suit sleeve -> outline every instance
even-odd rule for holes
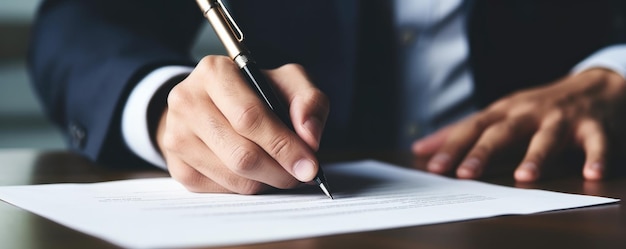
[[[62,131],[70,148],[99,163],[122,166],[147,164],[127,149],[121,135],[121,112],[126,99],[136,83],[148,73],[156,68],[167,65],[195,65],[189,52],[202,21],[202,14],[193,1],[147,0],[122,1],[118,0],[59,0],[43,2],[38,12],[33,31],[28,64],[33,85],[47,115]]]

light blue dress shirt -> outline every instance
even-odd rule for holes
[[[397,135],[402,147],[407,147],[418,138],[434,131],[441,126],[454,121],[475,111],[475,107],[471,102],[473,87],[472,77],[468,62],[469,54],[469,47],[466,31],[466,11],[462,0],[395,0],[394,11],[394,21],[398,46],[398,65],[402,65],[400,79],[400,93],[401,123]]]

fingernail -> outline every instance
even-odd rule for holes
[[[427,166],[429,171],[442,172],[446,169],[450,160],[450,156],[448,154],[444,153],[438,153],[431,159]]]
[[[424,146],[424,142],[421,140],[417,140],[419,141],[414,142],[412,146],[414,151],[419,152],[421,152],[422,151]]]
[[[322,123],[319,119],[315,117],[311,117],[304,122],[303,125],[315,138],[317,141],[319,143],[322,132],[323,127]]]
[[[535,163],[531,162],[526,162],[521,165],[520,166],[520,167],[529,171],[533,171],[533,172],[537,170],[537,165]]]
[[[461,177],[473,177],[478,174],[478,172],[480,168],[481,163],[479,162],[481,161],[476,158],[471,158],[467,159],[461,164],[459,168],[458,175]]]
[[[588,167],[591,169],[595,171],[602,171],[603,169],[603,165],[601,163],[597,162],[592,164]]]
[[[519,180],[534,180],[537,176],[537,166],[535,163],[531,162],[526,162],[519,166],[519,167],[515,172],[515,178]]]
[[[315,174],[314,170],[315,168],[313,162],[309,160],[305,159],[300,159],[294,166],[294,171],[295,177],[299,180],[303,182],[307,182],[313,179]]]
[[[604,167],[601,163],[597,162],[587,165],[584,168],[585,172],[584,173],[586,178],[591,179],[598,179],[602,178],[602,172],[604,171]]]

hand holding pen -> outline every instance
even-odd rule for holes
[[[290,64],[265,72],[280,99],[289,100],[284,110],[289,110],[293,130],[280,119],[268,105],[249,84],[240,67],[231,58],[224,56],[207,56],[198,63],[193,72],[171,90],[168,97],[168,105],[157,128],[157,143],[166,161],[171,175],[190,190],[197,192],[232,192],[246,194],[260,193],[270,186],[278,188],[293,188],[301,183],[314,180],[320,167],[314,153],[318,148],[322,131],[328,114],[328,99],[309,80],[301,66]]]
[[[244,34],[223,4],[221,0],[196,0],[202,11],[226,49],[229,56],[237,65],[250,86],[257,94],[257,95],[289,129],[294,129],[288,110],[280,96],[276,92],[258,68],[252,56],[243,43],[244,39]],[[314,180],[328,197],[333,198],[328,189],[328,184],[321,168],[319,167]]]

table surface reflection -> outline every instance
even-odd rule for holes
[[[236,248],[438,248],[626,248],[626,208],[618,203],[578,209],[566,210],[521,216],[515,215],[423,226],[327,236],[296,240],[231,247]],[[63,151],[9,150],[0,150],[0,185],[16,185],[73,182],[95,182],[113,180],[168,176],[165,172],[153,168],[129,169],[115,169],[97,165],[78,155]],[[0,248],[118,248],[114,245],[68,228],[0,201]],[[573,173],[552,177],[530,184],[515,183],[511,177],[511,168],[504,167],[489,173],[481,180],[497,184],[525,188],[535,188],[562,192],[603,196],[622,199],[626,197],[626,178],[623,174],[603,181],[584,181],[579,174]],[[423,161],[413,158],[410,153],[396,152],[338,152],[319,155],[323,163],[371,158],[409,167],[423,167]]]

